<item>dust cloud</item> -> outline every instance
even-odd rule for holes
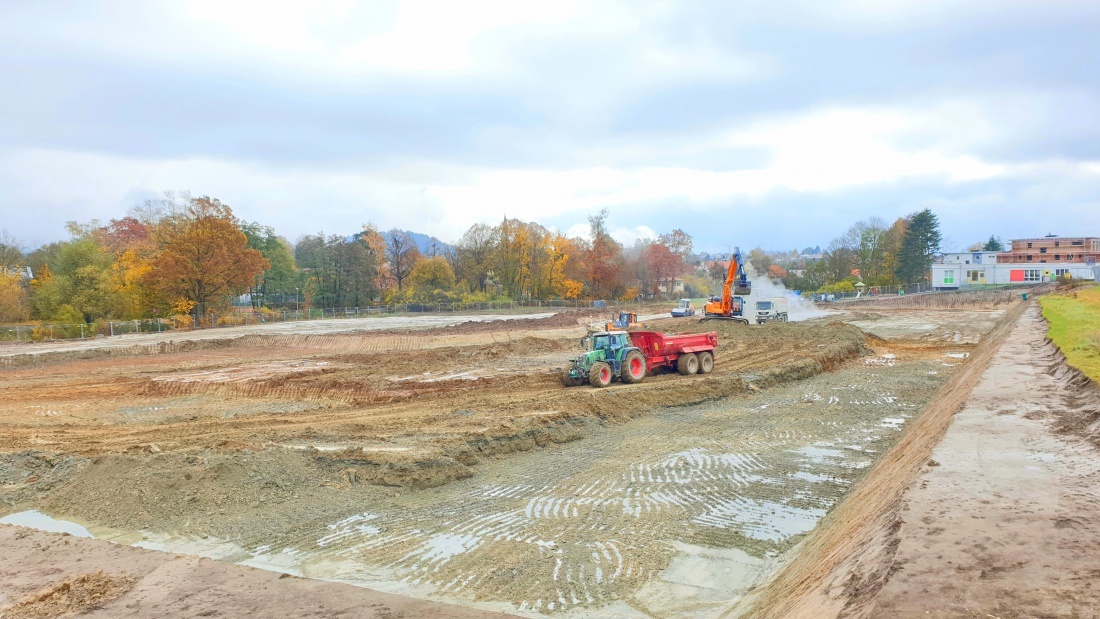
[[[786,289],[781,282],[775,281],[765,275],[751,278],[752,286],[752,295],[745,297],[745,317],[755,316],[755,302],[769,298],[786,297],[788,301],[789,312],[788,317],[790,321],[802,321],[829,315],[828,311],[821,309],[811,300]],[[746,272],[754,272],[751,264],[746,263]]]

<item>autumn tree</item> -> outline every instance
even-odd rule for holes
[[[362,231],[357,235],[357,239],[364,244],[374,266],[375,271],[374,275],[377,283],[375,290],[377,295],[380,299],[386,288],[386,282],[389,277],[389,271],[386,259],[387,242],[375,224],[368,222],[362,225]]]
[[[420,260],[414,265],[407,278],[406,297],[411,300],[422,303],[448,300],[455,286],[455,275],[449,263],[444,256],[437,256]]]
[[[402,230],[392,229],[386,235],[386,259],[390,274],[397,286],[398,292],[402,292],[404,283],[417,261],[421,260],[421,255],[417,248],[415,243],[408,233]]]
[[[26,291],[21,276],[0,269],[0,324],[25,321],[30,317]]]
[[[111,317],[118,304],[118,294],[113,275],[113,256],[94,238],[93,231],[98,228],[69,222],[68,229],[73,238],[52,248],[47,262],[35,274],[40,280],[31,301],[31,307],[36,316],[45,320],[59,320],[59,314],[63,313],[67,316],[78,314],[87,322]]]
[[[608,211],[605,207],[597,215],[589,217],[591,243],[587,258],[588,264],[588,280],[591,286],[593,295],[597,298],[607,295],[613,295],[617,285],[621,285],[620,278],[623,265],[622,246],[611,237],[606,225]]]
[[[684,269],[683,258],[678,254],[673,252],[666,246],[661,243],[654,243],[648,246],[646,254],[646,260],[651,278],[654,283],[652,293],[656,294],[662,291],[667,295],[671,296],[673,292],[676,278],[682,274]]]
[[[668,248],[669,251],[681,257],[685,264],[689,261],[693,247],[693,241],[692,237],[681,229],[675,229],[669,233],[658,236],[658,242]]]
[[[158,243],[160,250],[153,266],[152,283],[167,301],[186,300],[194,303],[196,318],[205,315],[211,303],[225,300],[246,290],[255,277],[271,266],[259,251],[248,247],[248,240],[228,206],[215,199],[204,197],[192,199],[186,210],[158,227]]]

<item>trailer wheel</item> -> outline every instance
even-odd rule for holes
[[[697,373],[699,368],[699,359],[695,354],[689,353],[680,356],[677,361],[677,369],[680,374],[685,375],[689,375]]]
[[[624,359],[621,372],[621,380],[625,383],[630,384],[639,383],[644,379],[646,372],[646,363],[643,355],[637,351],[630,351]]]
[[[612,380],[612,375],[611,368],[606,362],[598,362],[592,365],[589,376],[591,384],[595,387],[600,388],[608,386]]]
[[[702,352],[698,354],[699,360],[699,373],[704,374],[710,373],[712,371],[714,363],[713,354],[709,352]]]

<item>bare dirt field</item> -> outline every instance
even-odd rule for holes
[[[533,616],[549,613],[583,616],[712,616],[761,585],[799,550],[799,543],[883,460],[948,380],[967,367],[985,336],[1007,316],[1003,306],[989,309],[854,311],[805,322],[755,326],[648,317],[652,328],[670,332],[719,331],[720,343],[712,375],[654,374],[638,385],[562,388],[559,373],[591,321],[603,315],[570,312],[512,320],[372,331],[289,333],[247,332],[190,345],[159,341],[107,354],[55,349],[0,371],[0,516],[34,510],[83,524],[95,537],[426,598]]]

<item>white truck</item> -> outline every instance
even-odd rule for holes
[[[756,301],[755,306],[755,320],[758,325],[770,321],[788,322],[788,300],[784,297],[775,297]]]

